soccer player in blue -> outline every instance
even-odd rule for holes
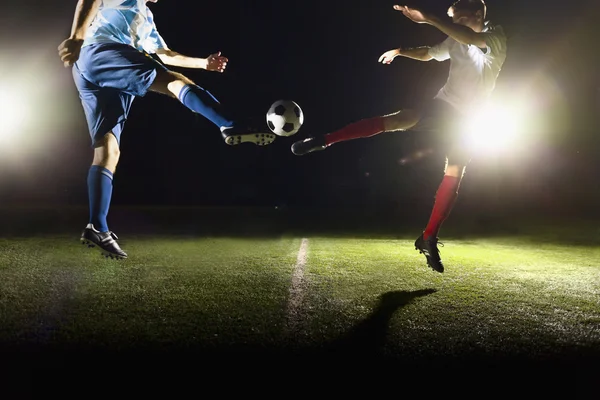
[[[487,9],[484,0],[457,0],[447,9],[452,21],[444,20],[411,7],[395,5],[394,9],[413,22],[433,26],[448,36],[444,41],[433,47],[401,48],[390,50],[381,55],[379,62],[389,65],[396,57],[401,56],[421,61],[435,60],[440,61],[450,60],[449,76],[446,83],[429,103],[400,111],[393,114],[360,120],[328,134],[297,141],[292,146],[292,152],[300,156],[316,151],[322,151],[334,144],[350,140],[369,137],[385,132],[412,130],[423,131],[437,131],[444,134],[435,141],[443,144],[446,155],[446,166],[443,179],[436,193],[434,206],[427,226],[415,242],[415,248],[425,255],[427,265],[441,274],[444,268],[437,245],[440,227],[450,213],[457,198],[459,186],[471,156],[461,142],[461,123],[478,111],[478,107],[487,101],[493,90],[507,55],[506,37],[501,26],[493,26],[485,19]]]
[[[256,129],[242,125],[226,113],[222,105],[207,91],[182,74],[169,70],[168,66],[198,69],[220,72],[225,70],[228,60],[219,53],[200,58],[185,56],[170,49],[156,29],[152,12],[145,3],[159,0],[78,0],[70,37],[63,41],[58,48],[60,57],[66,67],[72,67],[73,76],[83,107],[91,136],[94,155],[87,179],[90,211],[90,219],[81,236],[81,242],[100,249],[105,256],[120,259],[128,257],[119,245],[117,236],[108,228],[107,219],[112,194],[113,178],[120,156],[120,139],[130,108],[135,97],[144,95],[149,91],[160,93],[178,100],[193,112],[203,115],[219,128],[227,145],[235,145],[246,142],[262,146],[272,143],[276,136],[266,128]]]

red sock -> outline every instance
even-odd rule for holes
[[[328,146],[335,143],[353,139],[370,137],[376,135],[385,131],[384,118],[382,117],[373,117],[375,118],[364,119],[346,126],[339,130],[325,135],[325,141]]]
[[[423,237],[425,239],[432,237],[437,237],[441,226],[444,221],[449,215],[456,200],[461,179],[457,177],[449,176],[445,175],[437,191],[434,206],[428,224],[424,232]]]

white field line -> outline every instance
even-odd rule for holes
[[[300,311],[304,293],[304,272],[307,259],[307,254],[309,242],[308,238],[303,238],[301,244],[297,257],[297,261],[293,272],[287,309],[288,329],[294,332],[300,321]]]

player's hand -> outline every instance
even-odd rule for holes
[[[212,54],[207,57],[207,68],[205,68],[209,71],[223,72],[225,70],[228,60],[226,57],[221,56],[221,52],[217,52],[219,53]]]
[[[400,55],[400,49],[394,49],[386,52],[381,55],[378,61],[379,62],[385,64],[390,64],[394,59],[396,57]]]
[[[76,39],[70,38],[65,40],[59,45],[58,50],[59,55],[65,67],[70,67],[78,60],[83,43],[83,39]]]
[[[429,19],[427,15],[421,11],[415,8],[410,8],[406,6],[394,5],[393,8],[398,11],[402,12],[404,16],[405,16],[411,20],[416,23],[428,23]]]

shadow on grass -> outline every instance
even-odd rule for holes
[[[590,373],[600,360],[599,348],[579,349],[571,347],[548,358],[530,357],[508,353],[499,357],[477,352],[452,357],[442,351],[422,359],[412,354],[386,354],[385,347],[392,317],[403,307],[437,292],[434,288],[414,291],[393,291],[382,294],[371,314],[333,342],[298,348],[272,343],[235,343],[212,346],[201,343],[152,342],[99,344],[83,343],[64,343],[46,344],[33,340],[21,343],[3,343],[0,339],[0,354],[4,362],[0,372],[4,376],[16,374],[15,382],[36,383],[35,390],[45,390],[47,386],[39,385],[40,380],[52,384],[66,376],[78,386],[89,387],[95,385],[98,374],[110,373],[110,385],[102,384],[108,388],[130,386],[138,380],[168,382],[196,381],[200,377],[213,383],[222,382],[229,384],[233,377],[262,384],[275,378],[287,379],[291,376],[308,376],[307,382],[322,380],[348,387],[355,383],[349,374],[355,374],[356,379],[402,373],[403,379],[419,379],[430,374],[441,374],[438,378],[457,379],[468,373],[470,377],[508,372],[529,379],[531,371],[549,376],[553,374],[564,378],[569,374]],[[154,392],[154,385],[134,385],[133,390],[138,394],[142,391]]]
[[[351,354],[362,357],[379,356],[381,351],[385,345],[390,321],[394,313],[419,298],[430,295],[436,292],[436,289],[424,289],[415,291],[399,291],[387,292],[380,296],[378,304],[369,317],[361,322],[352,329],[344,336],[331,345],[331,350],[337,352],[344,354]]]
[[[152,376],[163,381],[190,375],[211,376],[211,379],[229,379],[233,376],[249,379],[259,379],[309,370],[316,377],[331,377],[354,371],[371,372],[396,365],[398,358],[387,359],[381,358],[391,319],[396,312],[419,298],[435,293],[435,288],[413,291],[393,291],[382,294],[372,313],[342,337],[330,344],[317,344],[316,348],[293,349],[286,347],[254,344],[246,345],[241,343],[224,346],[209,347],[198,344],[187,346],[173,343],[162,346],[156,343],[138,343],[134,346],[117,344],[106,346],[64,343],[55,345],[24,343],[20,346],[0,343],[0,351],[11,370],[28,371],[28,376],[19,378],[53,381],[58,376],[77,377],[78,384],[85,385],[90,384],[90,377],[101,371],[111,371],[111,385],[130,385],[132,377],[143,376],[147,379]]]

